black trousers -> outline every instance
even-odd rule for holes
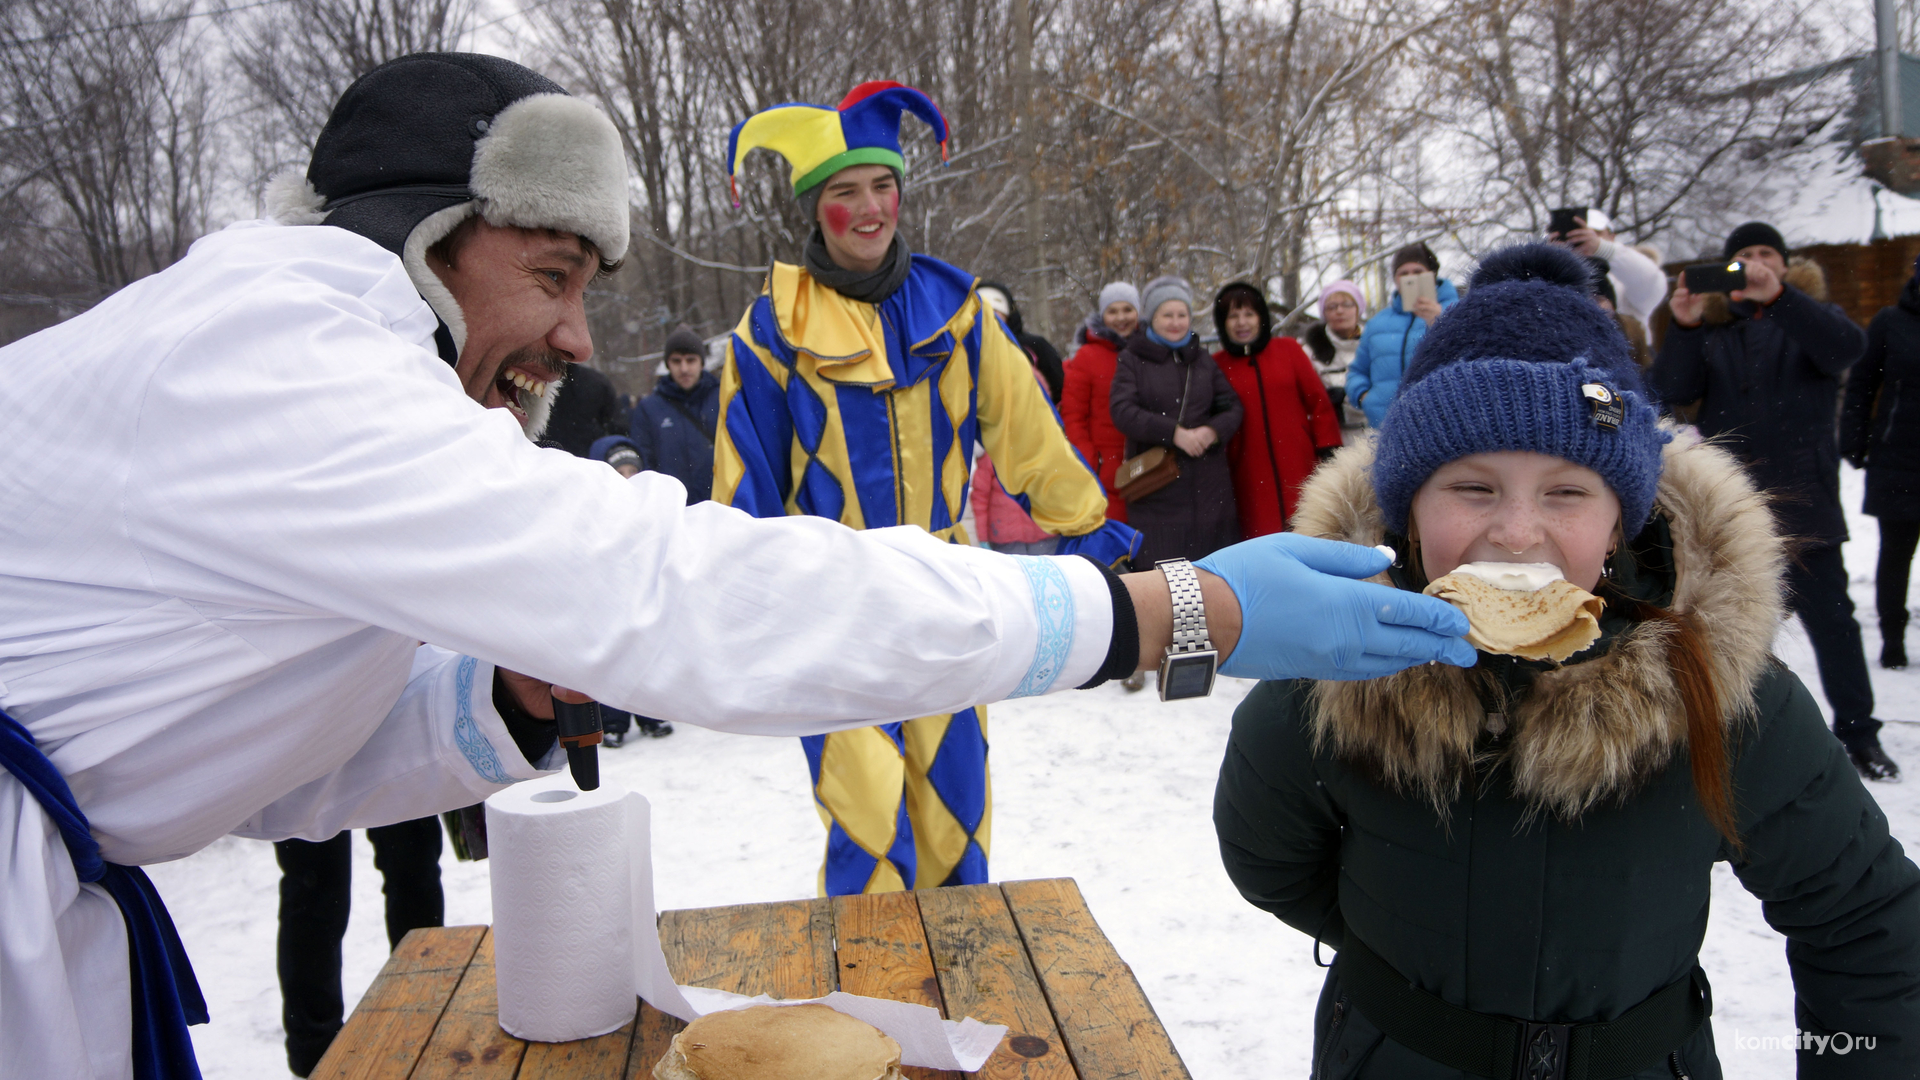
[[[1847,589],[1848,579],[1839,544],[1806,550],[1790,562],[1787,572],[1790,604],[1806,629],[1813,648],[1823,688],[1834,715],[1834,732],[1843,739],[1877,733],[1881,723],[1871,717],[1874,701],[1860,630]]]
[[[351,877],[350,832],[343,832],[325,841],[286,840],[274,844],[281,871],[277,957],[289,1067],[296,1076],[308,1076],[343,1024],[342,942],[348,923]],[[442,926],[445,917],[439,866],[442,841],[438,817],[429,817],[366,830],[383,880],[388,938],[393,948],[411,928]]]
[[[1920,543],[1920,520],[1891,520],[1883,517],[1879,519],[1880,547],[1876,572],[1876,605],[1884,636],[1890,638],[1904,630],[1908,619],[1907,599],[1912,561],[1917,547]]]

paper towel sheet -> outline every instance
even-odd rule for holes
[[[675,984],[658,938],[650,844],[650,805],[644,797],[609,784],[591,793],[579,791],[565,774],[508,788],[487,799],[496,961],[501,1027],[520,1038],[562,1042],[607,1033],[628,1021],[636,994],[660,1011],[690,1021],[702,1015],[759,1004],[803,1004]],[[873,1025],[901,1044],[903,1065],[976,1072],[1007,1034],[1006,1026],[946,1020],[930,1007],[836,992],[814,1000]]]

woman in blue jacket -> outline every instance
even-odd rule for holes
[[[1460,299],[1452,282],[1440,278],[1437,283],[1437,301],[1419,300],[1412,311],[1406,310],[1397,292],[1390,303],[1368,321],[1347,376],[1347,397],[1364,411],[1370,427],[1378,428],[1394,398],[1407,362],[1436,318]],[[1406,275],[1425,272],[1438,273],[1438,259],[1424,242],[1416,242],[1397,251],[1392,259],[1393,275],[1396,284]]]

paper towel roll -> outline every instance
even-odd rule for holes
[[[592,792],[580,792],[565,776],[516,785],[486,799],[499,1023],[508,1033],[526,1040],[560,1042],[606,1034],[633,1020],[636,1012],[632,885],[626,792],[609,783]]]

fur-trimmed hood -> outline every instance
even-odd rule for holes
[[[1616,634],[1603,654],[1540,673],[1506,716],[1490,719],[1470,670],[1431,664],[1366,682],[1321,682],[1313,688],[1315,746],[1361,767],[1393,790],[1431,801],[1442,813],[1477,765],[1503,758],[1519,799],[1570,821],[1601,801],[1625,797],[1668,763],[1688,738],[1686,716],[1667,656],[1674,632],[1670,624],[1644,621]],[[1732,730],[1753,708],[1752,688],[1769,661],[1771,644],[1782,615],[1783,548],[1763,498],[1730,453],[1694,439],[1676,438],[1666,449],[1654,510],[1669,526],[1674,579],[1672,611],[1692,616],[1705,637],[1725,726]],[[1343,449],[1304,486],[1292,528],[1303,534],[1375,546],[1387,534],[1372,486],[1371,439]],[[1489,746],[1482,734],[1503,728],[1509,736]]]
[[[1794,256],[1789,261],[1783,279],[1785,284],[1790,285],[1822,304],[1828,301],[1829,293],[1823,269],[1816,263],[1802,256]],[[1703,294],[1704,304],[1702,312],[1703,324],[1709,326],[1727,325],[1734,321],[1733,303],[1727,293]]]

